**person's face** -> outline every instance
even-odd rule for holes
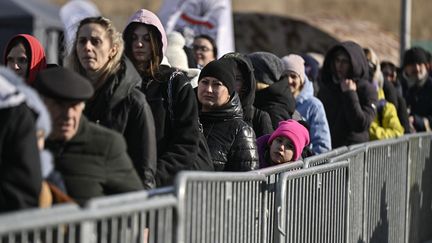
[[[150,61],[151,57],[151,50],[150,35],[149,31],[147,27],[143,25],[139,25],[135,29],[132,34],[132,54],[136,62],[142,63],[146,63]]]
[[[44,101],[49,111],[52,118],[53,125],[53,129],[49,137],[54,140],[64,141],[68,141],[72,139],[78,131],[80,119],[84,108],[84,102],[71,102],[67,101],[55,100],[50,98],[44,97]]]
[[[391,67],[387,66],[382,66],[382,70],[381,70],[385,81],[386,80],[392,82],[396,82],[396,80],[397,76],[396,71],[394,71]]]
[[[417,63],[415,64],[409,64],[404,67],[404,71],[408,77],[417,78],[415,79],[420,80],[427,76],[427,65],[424,63]]]
[[[202,104],[202,111],[209,111],[223,106],[229,101],[230,97],[229,92],[226,86],[219,80],[213,77],[203,77],[198,83],[198,90],[197,94],[199,102]]]
[[[204,66],[208,64],[211,61],[215,60],[215,58],[213,52],[213,47],[211,43],[207,39],[203,38],[198,38],[194,40],[193,45],[193,49],[195,60],[196,60],[198,65]]]
[[[76,49],[78,58],[83,68],[88,72],[97,72],[103,69],[109,61],[116,53],[116,48],[112,46],[112,44],[107,32],[100,24],[94,23],[90,23],[82,26],[79,30],[77,40],[77,45]]]
[[[288,138],[281,136],[279,136],[274,139],[271,144],[270,149],[270,158],[274,163],[279,164],[288,162],[292,160],[294,155],[294,147],[292,143]]]
[[[291,71],[288,71],[288,82],[290,86],[291,91],[294,96],[295,97],[299,95],[301,91],[303,84],[303,83],[300,76],[296,73]]]
[[[343,51],[340,51],[336,53],[334,60],[334,70],[336,77],[340,80],[346,79],[348,77],[350,69],[351,69],[351,62],[349,57],[348,54]]]
[[[12,48],[8,54],[6,60],[6,66],[12,70],[19,76],[25,79],[28,71],[29,61],[29,57],[27,57],[25,48],[23,44],[19,42],[19,44]]]

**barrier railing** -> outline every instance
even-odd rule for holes
[[[432,132],[402,137],[398,139],[381,141],[340,148],[334,151],[295,162],[244,173],[222,172],[183,172],[178,175],[175,186],[93,199],[83,209],[75,205],[67,205],[41,210],[28,210],[0,215],[0,243],[29,242],[77,242],[81,243],[130,242],[151,243],[242,242],[342,242],[367,243],[388,242],[421,243],[432,239],[432,186]]]
[[[262,233],[263,213],[264,209],[263,204],[262,186],[265,182],[265,175],[250,173],[221,173],[209,172],[205,173],[201,172],[183,172],[178,175],[176,182],[177,190],[177,194],[182,221],[180,225],[184,228],[179,232],[184,234],[183,238],[187,243],[238,242],[262,242]]]
[[[431,144],[432,136],[430,133],[419,134],[410,135],[406,138],[409,140],[409,148],[408,185],[407,206],[406,210],[407,214],[406,219],[407,219],[406,226],[407,238],[406,242],[413,243],[421,243],[432,239],[432,188],[432,142]]]
[[[277,194],[277,184],[279,181],[281,174],[290,171],[303,169],[304,165],[302,161],[296,161],[296,162],[277,165],[255,171],[253,172],[256,173],[261,174],[266,176],[266,184],[263,184],[263,194],[264,212],[263,233],[263,243],[274,243],[274,227],[276,225],[275,216],[276,215],[275,206],[276,205],[275,201]]]
[[[0,218],[0,242],[5,243],[38,242],[44,242],[48,243],[59,242],[84,242],[80,234],[79,234],[84,215],[77,205],[71,205],[62,205],[47,209],[38,209],[26,210],[14,213],[2,214]]]
[[[134,197],[132,196],[124,200],[120,200],[116,199],[114,203],[110,203],[110,198],[103,198],[97,199],[89,203],[89,208],[86,209],[90,222],[86,227],[85,234],[86,239],[95,239],[87,242],[109,243],[107,242],[127,242],[174,243],[179,242],[177,231],[178,222],[177,199],[173,196],[162,196],[157,198],[145,200],[141,200],[140,194]]]
[[[329,159],[346,152],[348,151],[348,148],[346,146],[342,146],[342,147],[337,148],[325,153],[317,155],[304,159],[304,168],[307,168],[320,165],[327,163],[328,163]]]
[[[390,242],[394,243],[401,242],[405,242],[405,225],[406,217],[405,213],[407,189],[406,190],[407,180],[408,152],[408,139],[403,138],[392,140],[386,140],[370,143],[366,145],[365,176],[364,188],[365,192],[364,219],[366,226],[364,233],[364,242]]]
[[[365,200],[364,195],[364,185],[365,175],[364,170],[365,164],[366,150],[366,146],[361,146],[352,150],[340,155],[333,158],[329,160],[329,163],[333,163],[345,160],[349,162],[349,203],[348,208],[349,212],[348,223],[348,242],[358,243],[363,241],[364,221],[364,214],[363,212]]]
[[[284,173],[278,185],[280,193],[277,202],[278,210],[278,233],[277,242],[321,242],[346,243],[347,213],[348,187],[348,162],[341,162],[323,165],[302,170]]]

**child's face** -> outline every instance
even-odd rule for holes
[[[271,144],[270,149],[270,158],[273,162],[274,163],[278,164],[285,163],[291,161],[294,155],[294,147],[291,141],[287,138],[280,136],[275,138]]]

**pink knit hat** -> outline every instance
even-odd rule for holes
[[[268,145],[271,145],[274,139],[280,136],[286,137],[293,143],[294,147],[294,154],[293,159],[298,160],[301,155],[304,147],[308,145],[310,141],[308,129],[302,125],[294,120],[290,119],[288,120],[279,122],[279,126],[271,135],[268,141]]]

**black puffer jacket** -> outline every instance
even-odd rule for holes
[[[243,115],[239,97],[236,92],[235,94],[229,103],[222,109],[209,112],[204,112],[200,113],[200,119],[203,125],[205,138],[206,137],[214,165],[216,171],[247,171],[254,170],[259,168],[259,162],[256,143],[256,138],[253,130],[247,123],[243,121]]]
[[[270,116],[267,112],[257,108],[254,106],[256,87],[256,82],[254,74],[254,70],[251,62],[249,58],[239,53],[228,53],[221,58],[229,58],[235,61],[240,72],[243,78],[242,89],[239,95],[241,101],[243,112],[243,118],[245,122],[253,128],[257,138],[263,135],[272,133],[274,131],[270,117]]]
[[[369,71],[367,61],[362,48],[354,42],[348,41],[334,46],[326,55],[322,71],[322,81],[318,96],[324,105],[330,129],[332,142],[332,147],[336,148],[344,145],[348,145],[365,142],[369,141],[369,128],[376,115],[377,91],[373,84],[368,81]],[[355,80],[358,90],[342,92],[340,84],[333,81],[333,76],[332,67],[336,52],[343,48],[348,54],[350,58],[352,66],[352,71],[349,79]]]
[[[127,144],[128,154],[131,158],[135,168],[143,183],[145,189],[150,189],[156,186],[155,178],[156,170],[156,141],[154,121],[150,107],[147,102],[145,96],[139,89],[141,82],[141,78],[131,62],[124,56],[121,68],[116,75],[109,77],[102,87],[97,90],[93,98],[86,103],[86,107],[84,113],[89,120],[120,132],[125,138]]]

